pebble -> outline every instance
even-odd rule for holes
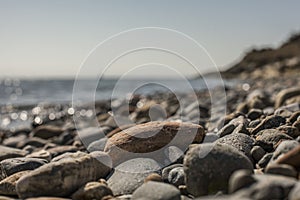
[[[300,170],[300,145],[298,145],[298,146],[294,148],[279,158],[278,158],[276,162],[279,164],[287,164],[293,166],[295,169]]]
[[[173,168],[169,173],[168,178],[168,183],[169,183],[177,187],[180,185],[184,185],[185,183],[185,176],[183,167],[175,167],[177,168]]]
[[[236,194],[239,198],[237,199],[242,199],[244,198],[265,200],[282,199],[287,199],[289,193],[294,186],[297,182],[297,180],[293,178],[278,175],[274,175],[266,174],[264,175],[253,175],[253,177],[256,181],[256,182],[252,184],[246,189],[239,190]]]
[[[62,154],[69,152],[74,152],[78,151],[78,148],[76,146],[68,145],[64,145],[62,146],[58,146],[51,148],[46,149],[51,155],[52,159],[53,158]]]
[[[264,172],[268,174],[274,174],[281,175],[289,177],[297,178],[298,174],[298,173],[292,166],[284,164],[269,164],[266,168]]]
[[[145,179],[151,174],[154,173],[159,172],[161,168],[161,165],[154,160],[149,158],[134,158],[136,159],[131,159],[120,164],[120,165],[116,166],[112,174],[110,175],[109,176],[107,181],[108,185],[112,190],[114,195],[117,196],[126,194],[130,194],[143,184]]]
[[[293,123],[293,127],[296,127],[300,133],[300,119],[299,119]]]
[[[274,149],[275,147],[280,141],[287,140],[293,140],[293,138],[287,135],[276,129],[267,129],[260,131],[256,136],[256,140],[259,141],[266,142],[264,143],[269,143],[273,144]]]
[[[275,108],[277,108],[283,105],[287,99],[291,98],[292,97],[300,95],[300,88],[296,87],[295,88],[291,88],[285,89],[281,91],[276,95]]]
[[[231,134],[236,127],[234,124],[230,124],[230,123],[226,125],[220,130],[219,131],[217,134],[218,137],[223,137],[229,134]]]
[[[1,167],[0,168],[0,180],[1,180],[15,173],[22,171],[28,170],[32,170],[38,168],[43,165],[47,163],[47,161],[45,160],[40,159],[36,158],[29,158],[23,157],[25,158],[14,158],[6,159],[0,162]]]
[[[52,157],[50,153],[50,152],[47,151],[42,149],[43,150],[37,151],[27,155],[26,157],[29,158],[37,158],[47,160],[48,162],[51,161]]]
[[[170,171],[175,168],[182,167],[183,167],[183,164],[173,164],[169,166],[163,168],[162,173],[162,177],[163,181],[168,182],[168,179]]]
[[[231,146],[224,144],[218,143],[216,144],[200,144],[195,147],[191,148],[187,153],[184,160],[184,168],[186,180],[186,185],[189,193],[196,197],[220,191],[227,191],[228,187],[228,181],[233,172],[239,169],[246,169],[253,170],[253,166],[250,160],[242,153],[235,148]]]
[[[86,183],[107,176],[111,169],[109,166],[111,166],[111,161],[108,155],[102,152],[95,152],[73,159],[63,159],[59,161],[49,163],[37,169],[32,171],[28,174],[20,178],[17,182],[16,187],[19,198],[24,198],[42,196],[54,195],[58,197],[62,197],[70,195],[74,192],[81,186]]]
[[[67,159],[76,159],[76,158],[85,156],[87,154],[84,152],[78,151],[74,153],[70,152],[67,152],[60,155],[52,159],[51,162],[56,162]]]
[[[296,127],[292,126],[283,125],[283,126],[278,127],[277,129],[283,133],[287,134],[288,135],[293,138],[298,138],[296,137],[300,136],[300,132],[299,131]]]
[[[217,139],[217,143],[220,143],[229,145],[235,148],[243,153],[252,161],[251,150],[255,143],[255,140],[253,139],[249,136],[245,134],[241,133],[234,133],[236,134],[231,134],[223,137],[218,140]]]
[[[297,120],[300,115],[300,111],[296,111],[298,112],[294,112],[290,117],[288,120],[288,122],[292,124]],[[298,105],[299,107],[299,104]]]
[[[48,138],[56,137],[63,133],[65,131],[61,128],[56,126],[50,125],[41,125],[43,126],[39,126],[36,128],[34,130],[31,134],[33,137],[38,137],[44,139],[50,139]]]
[[[8,147],[0,145],[0,161],[10,158],[21,157],[25,156],[27,153],[27,151],[25,151],[18,149],[10,147]]]
[[[0,181],[0,194],[3,195],[12,195],[16,196],[17,195],[16,188],[16,182],[23,176],[29,173],[29,171],[19,171],[21,172],[17,172],[12,175],[11,175]]]
[[[255,120],[262,116],[263,115],[263,111],[260,109],[252,109],[248,112],[247,117],[251,120]]]
[[[238,170],[234,172],[231,176],[229,180],[229,187],[228,191],[229,193],[233,193],[241,189],[248,187],[252,184],[256,182],[252,175],[253,174],[252,171],[241,169],[243,170]]]
[[[252,134],[255,135],[259,132],[265,129],[269,129],[278,127],[286,122],[286,119],[280,116],[275,116],[276,115],[272,116],[269,116],[265,118],[265,119],[261,121],[261,123],[256,126],[252,131]]]
[[[17,148],[24,148],[24,147],[29,145],[34,147],[37,148],[44,147],[47,143],[49,146],[49,141],[41,138],[35,137],[31,137],[20,141],[17,145]]]
[[[155,173],[153,173],[149,174],[145,179],[144,182],[154,181],[159,182],[163,182],[162,178],[159,174]]]
[[[132,193],[132,200],[150,199],[153,200],[181,200],[181,194],[179,190],[175,187],[169,184],[156,182],[151,181],[146,183],[145,183]]]
[[[17,144],[21,141],[25,140],[28,137],[24,134],[20,134],[16,136],[12,136],[8,138],[5,138],[2,143],[4,145],[8,147],[15,147],[13,148],[17,147]]]
[[[157,159],[162,162],[165,160],[164,151],[167,146],[175,146],[181,149],[185,149],[193,142],[199,143],[203,141],[204,137],[204,129],[199,125],[189,123],[167,122],[151,122],[139,125],[129,128],[124,131],[118,132],[108,139],[107,143],[105,147],[105,152],[108,152],[112,159],[114,164],[116,165],[127,160],[137,157],[149,157]]]
[[[251,151],[250,153],[253,159],[256,163],[259,162],[266,153],[264,149],[262,147],[258,146],[254,146],[251,150]]]
[[[282,141],[278,146],[274,152],[273,154],[272,161],[275,161],[281,156],[298,146],[300,143],[294,140],[285,140],[287,141]]]
[[[112,196],[113,194],[110,188],[108,188],[105,184],[97,182],[90,182],[88,183],[87,183],[79,189],[72,195],[72,199],[75,200],[85,200],[98,199],[102,199],[103,197],[111,195]]]
[[[103,138],[102,138],[93,142],[88,145],[87,149],[89,152],[98,151],[104,151],[105,146],[107,142],[107,138],[105,137]]]
[[[273,157],[273,153],[268,153],[266,154],[258,161],[257,165],[261,168],[265,168],[268,164],[272,158]]]

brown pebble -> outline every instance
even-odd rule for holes
[[[162,182],[162,178],[159,174],[155,173],[153,173],[149,175],[145,178],[144,182],[146,182],[144,183],[151,181]]]

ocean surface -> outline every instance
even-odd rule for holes
[[[163,92],[165,91],[182,93],[194,90],[200,90],[224,84],[222,80],[218,80],[214,78],[202,79],[189,80],[189,81],[171,79],[167,80],[147,79],[143,80],[139,79],[131,79],[119,81],[116,79],[107,79],[98,81],[93,79],[89,80],[77,80],[75,85],[75,80],[69,79],[57,79],[53,80],[47,79],[21,80],[19,79],[5,78],[0,80],[0,105],[30,105],[40,103],[66,103],[71,102],[73,96],[82,101],[90,101],[92,96],[94,96],[95,100],[101,100],[115,98],[123,98],[129,94],[150,94],[156,92]],[[76,94],[74,95],[74,90]]]

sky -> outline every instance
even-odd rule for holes
[[[143,40],[155,44],[168,43],[175,49],[180,47],[183,54],[191,54],[191,60],[207,56],[204,52],[197,51],[189,42],[185,42],[178,38],[183,35],[174,35],[174,31],[165,34],[163,30],[171,29],[185,34],[197,41],[210,56],[219,69],[224,69],[241,59],[245,52],[254,47],[258,48],[265,46],[276,47],[288,38],[291,34],[300,30],[300,1],[294,0],[254,0],[250,1],[232,0],[221,1],[213,0],[192,0],[186,1],[166,0],[28,0],[0,0],[0,77],[48,78],[75,77],[79,72],[91,77],[98,76],[98,72],[103,72],[106,66],[102,66],[102,57],[108,58],[116,50],[121,51],[131,50],[132,44],[138,40]],[[199,72],[206,72],[214,70],[210,65],[204,62],[196,66],[197,70],[181,60],[175,62],[176,58],[169,53],[155,50],[145,50],[140,52],[133,53],[119,60],[104,73],[108,76],[121,76],[132,71],[137,66],[152,63],[166,64],[172,67],[181,74],[189,76]],[[105,48],[99,44],[110,37],[124,31],[143,27],[162,27],[161,33],[146,32],[149,37],[131,35],[122,42],[113,42],[104,44]],[[136,77],[142,76],[172,76],[168,68],[157,70],[149,66],[148,70],[139,70],[131,75]],[[82,71],[82,66],[91,60],[92,66],[87,67]],[[93,58],[88,57],[94,51],[100,50]],[[170,38],[177,42],[171,42]]]

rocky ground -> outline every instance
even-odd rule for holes
[[[2,127],[0,134],[0,199],[51,199],[55,200],[72,199],[78,200],[91,199],[144,199],[159,200],[194,199],[288,199],[293,200],[300,199],[300,184],[299,180],[300,162],[300,79],[297,75],[272,79],[265,79],[242,81],[230,86],[216,88],[210,93],[218,97],[216,102],[211,102],[209,91],[197,91],[197,100],[190,94],[179,94],[157,93],[150,96],[135,96],[130,99],[117,99],[111,102],[107,101],[97,102],[94,111],[90,105],[73,108],[69,105],[43,105],[22,107],[6,106],[1,108]],[[222,95],[225,90],[226,98]]]

